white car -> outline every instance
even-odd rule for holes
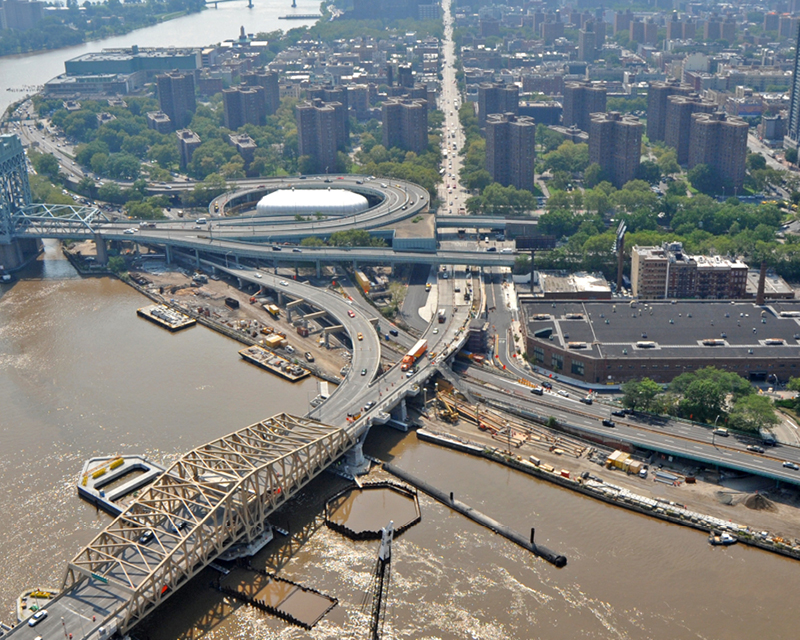
[[[35,626],[49,615],[46,609],[43,609],[38,611],[28,619],[28,626],[33,627]]]
[[[282,286],[287,286],[290,284],[287,282],[288,281],[282,280],[278,283]]]
[[[259,273],[255,273],[255,277],[259,279],[263,278],[261,277],[263,276]]]
[[[132,228],[128,228],[123,231],[124,234],[131,235],[136,233],[136,229]]]

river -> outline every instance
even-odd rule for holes
[[[367,441],[368,452],[391,461],[524,534],[536,526],[536,540],[569,558],[568,566],[559,570],[422,496],[422,521],[395,540],[386,637],[415,639],[602,638],[796,638],[798,619],[793,597],[798,580],[798,563],[748,547],[710,548],[703,534],[618,509],[484,461],[418,442],[413,436],[377,426]],[[313,380],[294,386],[240,361],[235,343],[201,326],[173,335],[135,316],[135,309],[147,301],[117,280],[79,278],[51,243],[44,257],[11,286],[0,287],[0,528],[0,555],[5,559],[0,587],[0,619],[11,622],[14,597],[27,586],[58,586],[67,561],[110,520],[78,498],[73,484],[85,458],[98,454],[142,452],[165,463],[188,449],[280,411],[304,413],[316,390]],[[377,543],[351,541],[321,526],[322,500],[344,482],[324,473],[274,521],[292,531],[292,543],[280,538],[254,559],[255,566],[280,569],[281,575],[339,599],[339,606],[309,633],[244,606],[233,606],[208,586],[216,575],[209,568],[163,605],[143,626],[140,637],[152,640],[254,638],[348,638],[373,567]]]
[[[291,7],[291,0],[253,0],[254,8],[248,9],[246,0],[237,0],[219,4],[217,10],[213,8],[126,34],[62,49],[12,56],[0,57],[0,114],[5,113],[6,108],[26,95],[24,88],[41,85],[64,72],[64,61],[86,53],[99,51],[105,48],[117,48],[138,45],[142,47],[192,46],[199,47],[237,38],[243,25],[247,33],[269,32],[281,29],[285,31],[301,26],[313,24],[313,20],[279,20],[280,16],[291,14],[319,14],[320,3],[314,0],[298,0],[296,9]]]

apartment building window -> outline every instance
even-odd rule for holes
[[[555,370],[563,370],[563,356],[558,354],[552,354],[551,359],[551,367]]]
[[[584,362],[580,361],[571,361],[571,372],[577,375],[584,376],[585,372],[585,367]]]
[[[539,347],[534,347],[533,352],[535,362],[542,364],[544,363],[544,353],[543,348]]]

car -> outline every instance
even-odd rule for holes
[[[800,465],[799,467],[796,463],[789,461],[785,461],[784,460],[783,465],[784,468],[788,468],[794,470],[800,470]]]
[[[601,423],[604,426],[612,428],[615,427],[615,422],[609,419],[602,419]]]
[[[348,310],[348,312],[347,312],[349,317],[354,318],[356,317],[356,315],[353,310]]]
[[[567,398],[569,397],[569,393],[562,389],[558,389],[560,390],[557,390],[557,394],[563,397]]]
[[[389,332],[391,335],[397,337],[399,334],[398,330],[394,329],[390,329]]]
[[[363,335],[360,331],[358,334],[357,332],[357,339],[360,341],[364,340],[363,339]]]
[[[438,327],[433,329],[433,334],[438,334],[439,332],[439,331]]]
[[[367,369],[365,368],[364,367],[361,371],[361,376],[366,376],[367,372]]]
[[[302,253],[302,249],[298,248],[294,248],[293,247],[292,252],[298,253]]]
[[[309,362],[314,362],[315,360],[314,355],[307,351],[304,354],[305,359]]]
[[[259,279],[263,278],[261,277],[263,276],[259,273],[255,273],[255,277]]]
[[[45,608],[38,611],[28,619],[28,626],[33,627],[37,625],[48,616],[48,612]]]
[[[581,402],[588,405],[592,405],[593,403],[593,398],[590,396],[585,396],[587,397],[580,398],[580,402]]]
[[[486,247],[486,252],[496,252],[497,250],[496,246]]]
[[[278,283],[282,286],[287,286],[290,284],[287,282],[288,281],[282,280]]]
[[[136,230],[132,228],[128,228],[123,231],[124,234],[129,235],[135,234]]]
[[[187,522],[183,521],[177,524],[171,522],[167,527],[170,532],[174,534],[177,534],[188,526]]]
[[[280,252],[282,250],[281,247],[274,245],[270,248],[272,248],[272,251],[276,251]]]
[[[613,416],[620,417],[624,417],[627,415],[625,411],[621,410],[616,410],[611,412],[612,417]]]
[[[367,402],[363,409],[364,411],[368,411],[370,409],[375,405],[375,402],[374,401],[370,401],[368,402]]]
[[[552,384],[546,381],[544,382],[542,382],[542,387],[549,390],[552,390]]]
[[[138,542],[139,544],[144,545],[151,541],[155,535],[153,529],[148,529],[143,532],[143,534],[139,537]]]
[[[765,450],[761,447],[756,445],[749,445],[745,448],[749,451],[760,453],[764,454]]]
[[[406,378],[409,378],[413,376],[416,372],[416,371],[412,369],[406,372]]]

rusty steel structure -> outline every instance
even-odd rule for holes
[[[309,419],[282,413],[201,446],[186,453],[68,564],[61,591],[79,591],[82,586],[94,585],[113,593],[119,604],[112,615],[118,631],[125,633],[222,553],[234,545],[251,542],[264,533],[268,516],[355,444],[354,436],[344,430]]]

